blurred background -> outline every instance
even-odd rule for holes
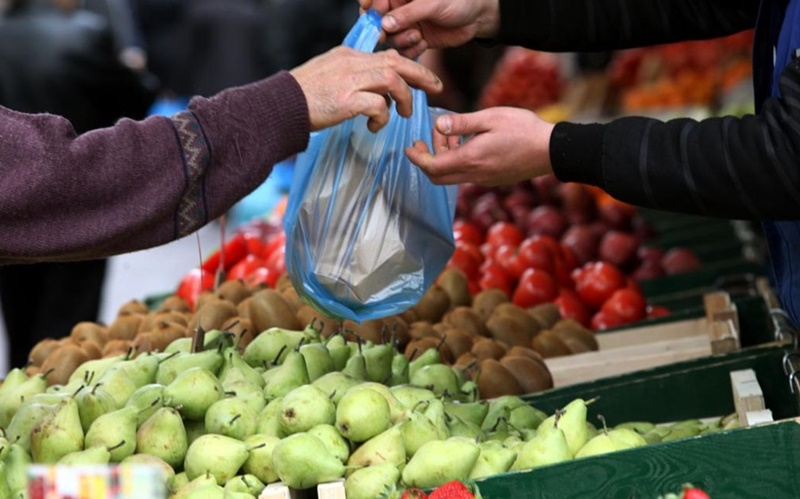
[[[247,83],[295,66],[339,44],[358,16],[356,0],[0,0],[0,105],[24,112],[50,112],[68,117],[78,133],[112,124],[121,117],[139,119],[152,114],[170,115],[184,108],[192,95],[210,96],[226,88]],[[427,52],[420,61],[437,71],[445,83],[445,92],[430,101],[430,105],[460,112],[501,105],[533,109],[549,120],[602,121],[624,114],[701,117],[752,112],[750,85],[751,31],[723,39],[670,45],[612,53],[548,54],[515,47],[481,47],[473,43],[457,49]],[[94,262],[21,266],[0,269],[0,377],[12,366],[22,366],[31,347],[42,338],[66,336],[74,325],[82,321],[110,322],[123,302],[173,291],[183,275],[221,245],[222,233],[233,234],[238,226],[272,214],[288,190],[292,173],[291,160],[276,166],[268,181],[227,214],[225,223],[214,222],[197,234],[159,248]],[[64,47],[80,47],[77,53]]]

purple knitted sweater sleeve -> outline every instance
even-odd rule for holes
[[[270,78],[248,85],[227,90],[211,98],[193,98],[188,109],[169,118],[157,116],[141,121],[121,120],[114,126],[76,136],[69,122],[59,116],[22,114],[0,107],[0,264],[98,258],[157,246],[188,235],[223,213],[266,180],[274,163],[306,149],[310,128],[307,104],[301,89],[290,74],[283,71]]]

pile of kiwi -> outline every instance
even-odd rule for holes
[[[442,363],[464,366],[467,375],[478,380],[482,397],[490,398],[506,394],[530,393],[552,387],[552,379],[542,358],[596,350],[597,346],[593,333],[571,320],[561,318],[555,305],[543,305],[527,310],[516,307],[500,290],[488,290],[471,297],[465,275],[456,269],[447,269],[414,307],[399,315],[358,323],[327,318],[301,300],[287,276],[281,276],[274,290],[262,287],[248,288],[242,281],[224,281],[217,290],[204,292],[198,299],[193,311],[182,298],[175,295],[169,297],[152,311],[142,301],[132,300],[121,306],[115,319],[109,324],[86,322],[78,323],[67,338],[42,340],[32,349],[27,369],[30,374],[51,371],[47,378],[51,384],[64,383],[78,366],[88,360],[131,352],[135,355],[143,352],[162,351],[175,339],[193,335],[199,325],[205,330],[224,329],[235,335],[240,349],[246,347],[257,333],[274,326],[298,331],[313,321],[326,337],[335,333],[342,334],[348,339],[382,343],[391,341],[411,359],[431,348],[438,349]]]

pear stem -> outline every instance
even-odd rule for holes
[[[283,345],[271,363],[274,366],[279,364],[279,360],[288,347],[288,345]]]
[[[302,338],[301,338],[295,350],[299,352],[300,348],[302,347],[306,340],[306,338],[304,337]]]
[[[224,395],[229,397],[233,397],[237,396],[237,393],[234,391],[226,391],[225,390]]]
[[[159,361],[159,364],[176,356],[181,352],[178,351],[176,351],[172,353],[165,358]]]
[[[584,403],[585,406],[588,406],[596,402],[600,399],[600,396],[595,396],[597,397],[594,397],[585,402]]]
[[[76,397],[79,392],[81,392],[85,387],[86,389],[86,385],[81,385],[71,396],[72,398]]]
[[[494,425],[492,427],[490,431],[491,432],[495,432],[497,429],[500,423],[504,421],[508,424],[508,419],[505,417],[501,417],[499,418],[498,418]]]
[[[330,393],[329,398],[330,399],[332,400],[335,396],[337,392],[337,389],[335,389]]]
[[[225,329],[224,331],[230,333],[230,329],[234,327],[239,324],[240,321],[237,319],[226,328]]]
[[[134,351],[134,347],[132,346],[127,350],[124,360],[130,360]]]
[[[229,424],[232,424],[241,417],[241,414],[237,414],[232,418],[230,419]]]
[[[266,443],[263,443],[250,447],[247,448],[248,452],[249,452],[256,449],[262,448],[266,446]]]
[[[355,333],[354,333],[356,337],[359,353],[359,355],[363,355],[362,344],[363,340],[361,336],[359,334]]]
[[[414,348],[414,349],[409,357],[409,363],[415,358],[419,351],[419,349],[418,347]]]
[[[117,449],[125,445],[126,441],[124,440],[122,440],[122,441],[115,445],[111,447],[107,447],[107,451],[111,452],[112,451]]]
[[[562,409],[557,409],[554,414],[554,428],[557,428],[558,423],[561,418],[565,413],[566,412]]]
[[[447,336],[446,334],[443,334],[439,343],[436,348],[436,349],[438,352],[445,343]]]
[[[381,336],[381,342],[385,344],[387,342],[388,326],[384,323],[382,328],[381,329],[380,338]]]
[[[605,434],[608,434],[608,430],[605,417],[602,415],[597,415],[597,418],[601,421],[603,426],[603,430]]]
[[[426,400],[421,400],[415,404],[413,408],[412,407],[412,411],[417,411],[417,409],[420,405],[425,404],[423,405],[428,405],[430,404],[430,400],[424,399]]]
[[[103,383],[97,383],[93,388],[91,392],[92,395],[94,395],[96,391],[99,387],[103,385]]]
[[[50,374],[55,371],[55,368],[52,368],[43,373],[41,373],[42,377],[45,378]]]

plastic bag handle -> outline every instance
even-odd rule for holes
[[[366,14],[362,14],[346,36],[343,45],[363,52],[373,52],[378,44],[381,34],[381,20],[382,16],[374,9],[370,9]]]

